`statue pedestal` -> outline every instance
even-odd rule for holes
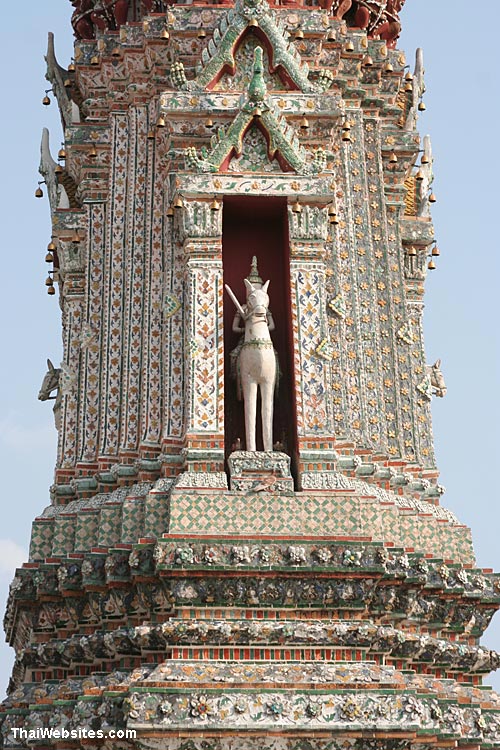
[[[290,472],[290,457],[286,454],[280,452],[262,451],[238,451],[231,453],[228,459],[230,478],[230,490],[234,492],[253,493],[259,492],[274,493],[293,493],[294,489],[293,479]]]

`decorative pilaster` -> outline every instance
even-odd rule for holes
[[[179,215],[179,234],[183,244],[184,280],[184,349],[185,373],[184,398],[184,449],[185,465],[188,472],[215,472],[223,470],[224,454],[224,372],[222,234],[221,211],[211,211],[208,202],[188,201]]]
[[[307,204],[299,213],[289,208],[291,300],[293,337],[295,394],[297,406],[297,431],[299,458],[299,472],[322,471],[333,468],[334,454],[333,448],[334,442],[333,412],[330,394],[331,372],[331,351],[327,327],[325,244],[327,237],[327,209]]]

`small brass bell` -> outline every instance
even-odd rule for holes
[[[52,252],[56,250],[56,246],[52,239],[48,244],[47,249],[48,252]]]
[[[405,92],[412,92],[413,90],[413,85],[411,81],[407,81],[405,84],[404,89]]]
[[[305,131],[309,129],[309,123],[307,119],[304,115],[300,121],[299,126],[300,124],[300,129]]]
[[[46,106],[50,105],[51,101],[51,100],[47,94],[46,93],[42,100],[42,104],[45,106]]]
[[[211,211],[216,212],[220,210],[220,204],[217,200],[215,196],[214,198],[210,204],[210,209]]]
[[[363,61],[364,68],[365,67],[372,67],[373,65],[373,60],[371,56],[370,55],[366,55]]]
[[[68,67],[68,72],[73,73],[71,72],[75,72],[75,66],[74,62],[71,62]]]
[[[170,36],[168,29],[165,27],[164,27],[161,32],[160,36],[163,40],[167,40],[171,37]]]
[[[77,231],[75,229],[75,231],[71,238],[72,243],[77,244],[80,242],[80,237]]]
[[[43,198],[44,194],[43,191],[40,186],[38,186],[35,191],[35,197],[38,198]]]
[[[339,224],[339,220],[337,215],[335,211],[333,213],[329,213],[329,223],[332,225],[337,225]]]
[[[59,164],[55,166],[54,172],[58,178],[63,172],[64,171],[61,165]]]
[[[183,207],[183,202],[181,197],[177,195],[173,203],[173,208],[175,209],[179,209]]]
[[[300,40],[304,39],[304,34],[301,28],[298,28],[295,32],[294,36],[295,40]]]
[[[94,66],[99,65],[99,61],[100,63],[99,56],[95,55],[91,57],[90,61],[90,65]]]
[[[59,149],[58,154],[58,160],[65,160],[66,158],[66,152],[64,146],[63,146]]]
[[[417,254],[416,250],[414,246],[410,246],[408,249],[407,253],[409,257],[415,257]]]
[[[48,295],[52,295],[51,296],[55,294],[55,289],[53,285],[49,287],[48,286],[47,291]]]
[[[93,159],[97,157],[97,151],[95,145],[93,144],[89,152],[89,157]]]
[[[435,270],[436,268],[436,266],[434,262],[431,257],[431,259],[428,264],[427,268],[430,270]]]
[[[206,33],[203,28],[198,31],[197,37],[201,40],[206,38]]]
[[[384,68],[384,72],[386,73],[390,73],[394,72],[394,70],[393,66],[389,60],[385,65]]]
[[[433,249],[432,247],[431,255],[435,257],[441,256],[440,255],[440,251],[437,245],[434,245]]]
[[[68,78],[64,80],[64,87],[67,88],[71,88],[72,84],[72,83],[71,79]]]
[[[421,101],[418,106],[418,110],[420,111],[424,111],[426,110],[426,106],[424,102],[422,101]]]
[[[52,278],[49,276],[48,276],[45,281],[45,286],[50,287],[52,287],[54,283]]]
[[[292,212],[299,214],[302,212],[302,207],[298,199],[298,197],[292,205]]]
[[[343,129],[342,136],[342,141],[348,143],[346,142],[351,142],[351,140],[350,129]]]
[[[337,39],[336,38],[335,32],[333,28],[330,28],[327,34],[326,40],[329,42],[333,42]]]
[[[419,182],[423,181],[425,176],[422,170],[420,169],[416,172],[415,179]]]
[[[421,164],[424,165],[428,164],[430,160],[429,159],[425,153],[422,156],[421,160]]]
[[[351,39],[346,44],[344,48],[344,51],[349,53],[354,51],[354,45]]]
[[[437,202],[437,198],[435,194],[432,192],[429,197],[429,201],[430,203],[434,203]]]
[[[111,53],[111,56],[117,58],[121,56],[121,49],[118,47],[114,47]]]
[[[45,257],[45,262],[50,263],[51,263],[54,261],[54,257],[52,253],[53,252],[48,252]]]
[[[174,211],[172,207],[173,206],[169,206],[166,211],[166,216],[170,218],[174,216]]]
[[[389,163],[392,164],[396,164],[398,161],[398,159],[394,151],[390,153],[389,159]]]
[[[249,21],[248,26],[250,27],[254,27],[254,28],[259,26],[258,20],[254,18],[253,18]]]
[[[149,129],[147,133],[147,139],[150,140],[154,140],[156,136],[154,130]]]
[[[214,127],[214,123],[212,119],[212,118],[209,117],[205,122],[205,127],[210,129]]]
[[[413,76],[410,71],[408,71],[405,76],[405,81],[409,81],[412,82],[413,80]]]
[[[166,126],[166,122],[164,117],[161,114],[158,118],[156,125],[157,128],[163,128]]]

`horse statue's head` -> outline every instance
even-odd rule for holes
[[[247,315],[266,315],[269,307],[269,298],[267,291],[270,281],[266,281],[261,287],[255,285],[245,278],[244,282],[247,292],[247,298],[246,302],[247,308]]]
[[[445,397],[447,390],[447,388],[443,374],[441,370],[441,359],[438,359],[434,364],[429,366],[429,372],[431,380],[431,385],[434,390],[433,392],[435,396],[440,397]]]
[[[55,368],[50,359],[47,359],[48,370],[44,377],[38,396],[38,400],[44,401],[50,399],[51,393],[59,387],[59,381],[61,372],[61,368]]]

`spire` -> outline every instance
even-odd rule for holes
[[[263,285],[263,281],[259,274],[257,264],[257,257],[253,256],[252,260],[250,273],[246,279],[253,285],[258,284],[261,286]]]

